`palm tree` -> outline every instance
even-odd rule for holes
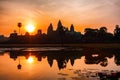
[[[20,28],[22,27],[22,23],[20,21],[18,24],[19,30],[19,35],[20,33]]]
[[[19,64],[17,66],[18,70],[20,70],[22,66],[20,63],[20,57],[19,59]]]

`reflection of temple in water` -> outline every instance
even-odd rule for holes
[[[10,58],[11,58],[15,60],[20,56],[25,56],[26,59],[28,59],[30,55],[31,55],[36,57],[38,61],[42,61],[42,58],[47,58],[48,63],[50,66],[51,68],[53,64],[54,59],[55,61],[56,59],[58,66],[58,68],[61,69],[66,68],[66,67],[69,60],[72,66],[73,66],[76,59],[79,59],[83,56],[85,56],[85,64],[98,64],[104,67],[106,67],[108,64],[108,58],[110,58],[114,57],[114,62],[118,65],[120,65],[120,49],[110,49],[100,48],[102,49],[98,48],[100,49],[96,48],[85,48],[81,51],[42,51],[44,52],[35,51],[31,52],[27,51],[10,51]],[[21,69],[20,65],[19,68]]]
[[[10,51],[10,58],[11,58],[15,60],[19,57],[17,56],[25,56],[26,59],[28,59],[30,55],[33,56],[35,56],[36,57],[38,61],[42,61],[42,58],[46,58],[47,57],[48,64],[49,64],[51,68],[53,64],[53,60],[56,60],[58,65],[58,68],[61,69],[66,67],[69,60],[70,60],[71,65],[73,66],[74,64],[74,60],[76,59],[80,59],[82,56],[81,52],[79,51],[72,52],[68,51],[60,51],[50,52],[52,51],[48,52],[50,51],[46,52],[42,52],[36,51],[31,52],[27,51]]]

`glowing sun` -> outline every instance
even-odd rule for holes
[[[25,28],[27,31],[31,33],[35,31],[35,26],[31,24],[28,24]]]

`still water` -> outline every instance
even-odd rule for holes
[[[99,48],[101,49],[95,48],[87,48],[72,50],[65,50],[61,48],[53,48],[46,47],[48,48],[43,47],[45,48],[0,48],[0,80],[94,80],[100,80],[100,77],[98,76],[97,75],[98,72],[104,72],[106,71],[108,73],[112,71],[113,72],[119,72],[120,70],[120,49],[109,49]]]

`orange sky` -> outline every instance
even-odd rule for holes
[[[120,5],[119,0],[79,0],[0,0],[0,35],[10,36],[8,35],[15,30],[17,30],[18,33],[18,29],[17,24],[18,22],[22,22],[23,25],[21,29],[22,34],[24,34],[26,32],[24,28],[25,28],[26,24],[31,23],[35,24],[36,30],[41,28],[43,32],[46,32],[48,27],[50,23],[53,23],[54,27],[55,30],[56,28],[56,26],[59,19],[61,20],[64,26],[68,27],[72,24],[74,24],[76,31],[80,31],[83,32],[85,27],[98,28],[102,26],[106,26],[107,27],[109,32],[112,32],[114,29],[116,24],[120,25],[119,24],[120,18]],[[37,31],[33,32],[36,33]]]

